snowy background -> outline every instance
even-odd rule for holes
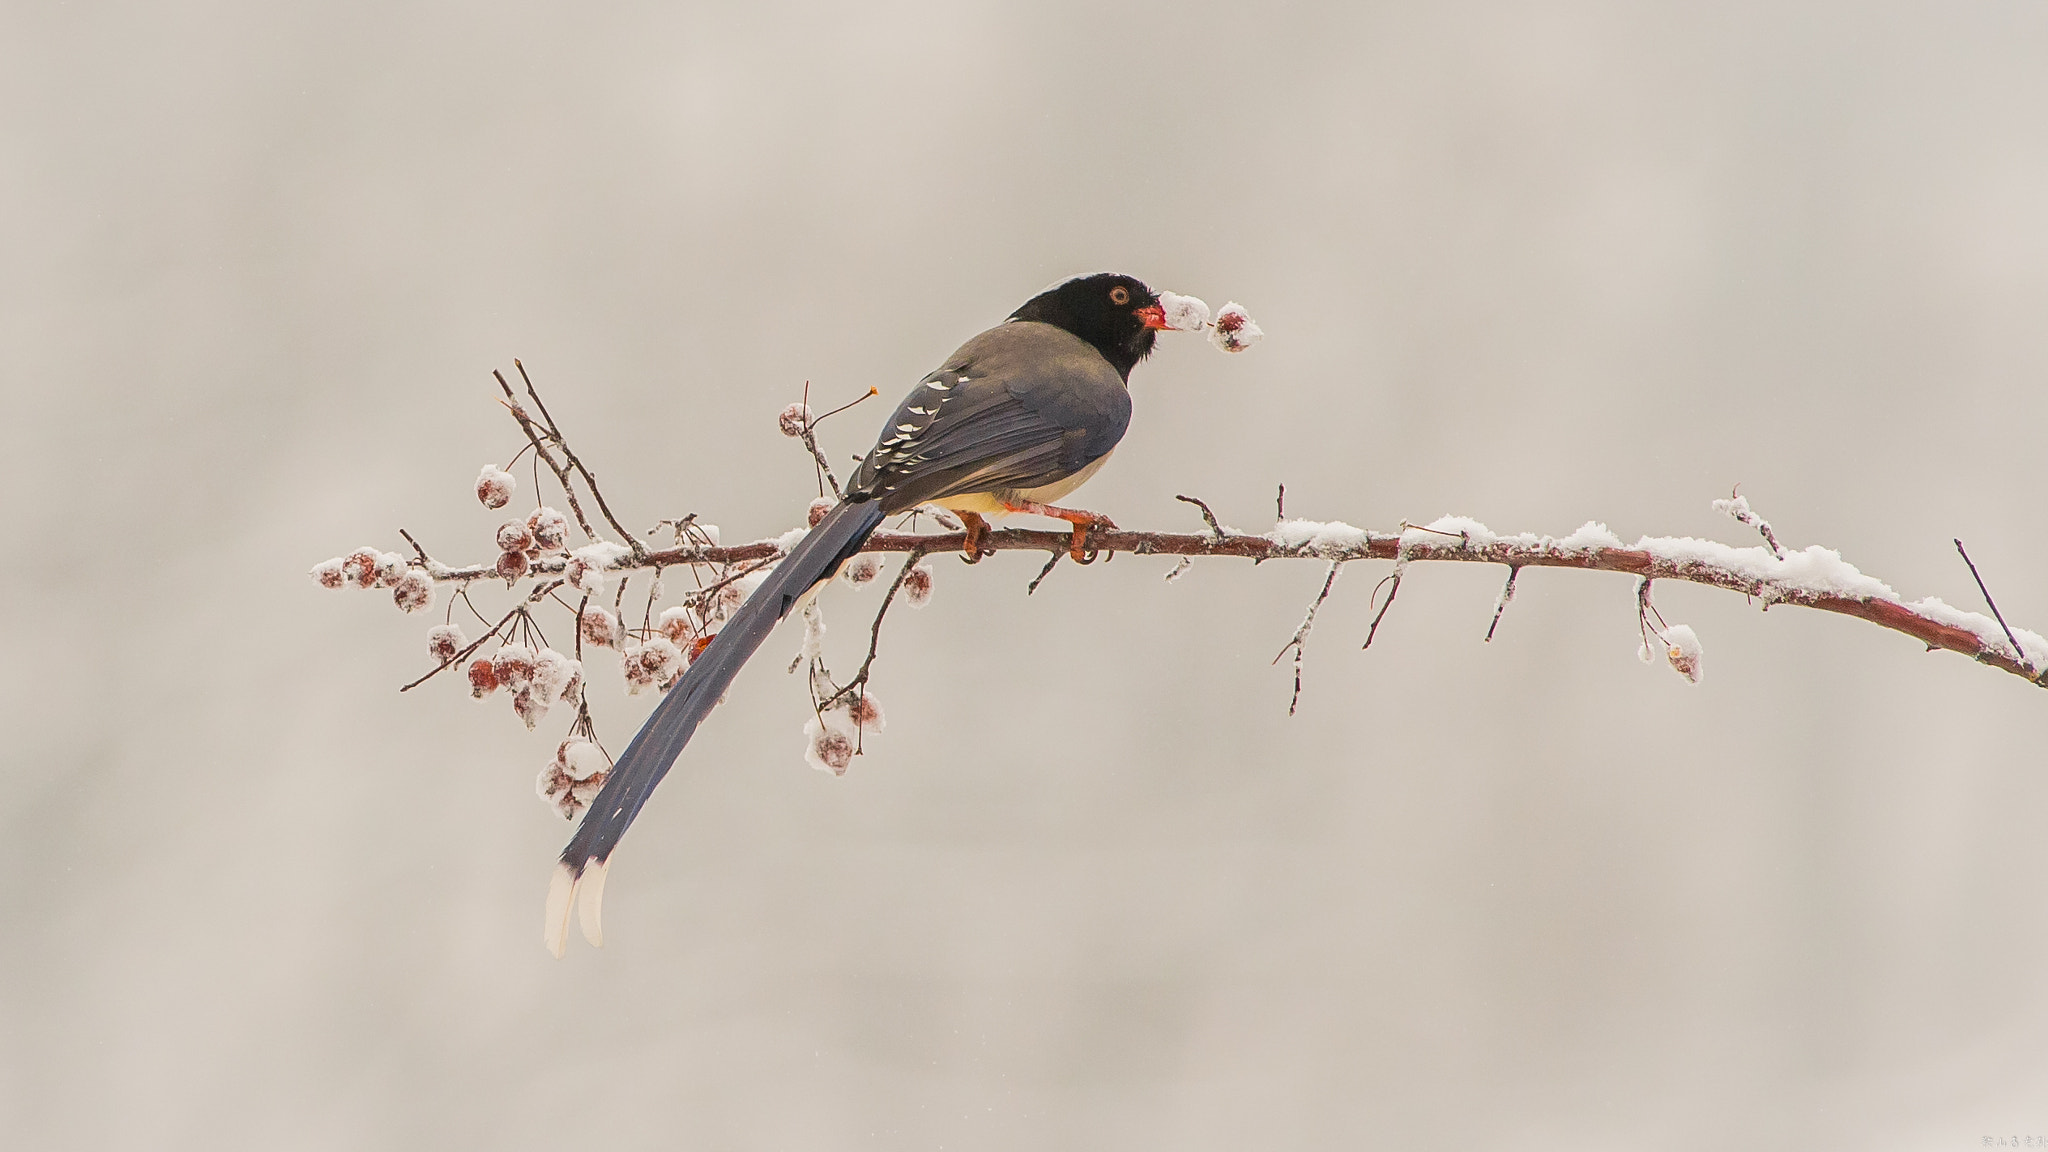
[[[535,734],[446,681],[399,696],[425,664],[425,623],[371,594],[320,591],[307,566],[406,526],[448,560],[484,560],[494,525],[468,487],[518,444],[487,374],[522,356],[631,524],[697,510],[735,541],[784,532],[811,499],[809,469],[774,417],[811,380],[816,400],[885,395],[826,428],[835,459],[863,449],[902,389],[1052,279],[1106,267],[1253,312],[1269,338],[1241,358],[1174,337],[1134,375],[1134,429],[1082,501],[1133,527],[1192,529],[1191,491],[1239,528],[1265,530],[1282,481],[1290,514],[1384,528],[1458,512],[1503,531],[1752,536],[1708,507],[1738,482],[1790,548],[1823,542],[1903,593],[1980,606],[1949,538],[1962,536],[2015,624],[2047,624],[2048,11],[2037,4],[1860,4],[1244,5],[359,5],[331,11],[248,2],[0,8],[0,422],[17,559],[0,576],[5,787],[0,793],[0,1129],[17,1148],[1959,1149],[2048,1131],[2048,694],[1856,621],[1667,585],[1657,602],[1706,646],[1702,686],[1642,664],[1627,577],[1531,570],[1491,646],[1480,642],[1501,574],[1447,565],[1416,569],[1371,653],[1358,652],[1378,565],[1354,565],[1311,641],[1301,715],[1287,718],[1288,669],[1268,666],[1323,576],[1317,564],[1205,562],[1169,587],[1166,558],[1062,569],[1026,600],[1037,557],[940,564],[932,606],[892,620],[875,686],[891,725],[843,780],[805,767],[795,629],[770,641],[634,828],[610,875],[607,948],[543,952],[540,902],[566,827],[532,793],[564,714]],[[879,592],[837,589],[826,604],[843,661]],[[597,670],[599,719],[616,740],[647,708]]]

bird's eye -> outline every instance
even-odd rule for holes
[[[1119,306],[1128,304],[1131,298],[1129,290],[1121,284],[1110,289],[1109,297],[1113,304]]]

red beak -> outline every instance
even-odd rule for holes
[[[1135,315],[1142,319],[1146,328],[1160,330],[1170,330],[1165,314],[1163,306],[1157,303],[1135,310]]]

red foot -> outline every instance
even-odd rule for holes
[[[1106,515],[1090,511],[1062,508],[1033,501],[1003,502],[1005,510],[1046,516],[1065,520],[1073,525],[1069,554],[1075,562],[1083,564],[1092,563],[1096,554],[1086,547],[1087,535],[1091,527],[1114,529],[1117,525]]]

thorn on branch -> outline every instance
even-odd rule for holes
[[[1505,608],[1513,600],[1516,584],[1521,565],[1510,565],[1509,572],[1498,598],[1492,620],[1485,638],[1485,642],[1491,642]]]
[[[1965,561],[1985,601],[2013,648],[2016,660],[2026,669],[2031,677],[2034,670],[2031,662],[1997,607],[1973,562],[1968,555],[1961,540],[1957,538],[1953,540],[1959,553]]]

